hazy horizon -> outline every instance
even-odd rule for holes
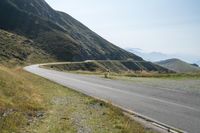
[[[65,12],[80,21],[92,30],[106,39],[111,42],[120,47],[125,48],[139,48],[149,52],[159,52],[169,54],[175,54],[186,55],[191,56],[191,58],[195,57],[197,58],[192,60],[200,60],[200,36],[199,38],[200,32],[200,1],[196,0],[161,0],[163,1],[155,0],[130,0],[118,1],[110,0],[108,1],[104,0],[100,1],[88,0],[75,0],[71,1],[67,0],[46,0],[54,9]]]

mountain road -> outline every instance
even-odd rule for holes
[[[43,68],[39,67],[39,65],[34,65],[23,68],[27,71],[35,74],[55,82],[62,85],[83,93],[90,96],[100,98],[98,99],[103,99],[126,109],[131,110],[160,122],[182,130],[191,133],[200,133],[200,94],[192,92],[182,89],[172,89],[167,86],[163,87],[148,85],[146,85],[139,81],[135,82],[122,80],[115,80],[107,79],[92,75],[87,75],[75,74],[50,70]]]

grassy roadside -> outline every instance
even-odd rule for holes
[[[122,74],[112,73],[110,74],[109,78],[114,79],[130,80],[134,79],[135,78],[145,78],[160,79],[166,79],[177,80],[192,79],[200,79],[200,73],[167,73],[169,74],[165,73],[161,74],[157,73],[152,73],[142,72],[140,73],[126,73]]]
[[[123,60],[93,60],[91,61],[73,62],[67,62],[59,64],[50,64],[45,67],[47,67],[59,70],[75,71],[79,70],[83,71],[98,72],[105,72],[109,71],[115,73],[133,72],[148,71],[152,71],[161,73],[165,73],[174,72],[172,71],[167,69],[159,66],[150,62],[144,61]]]
[[[9,132],[22,133],[24,132],[29,133],[53,133],[80,132],[87,133],[91,132],[102,133],[102,132],[107,133],[113,132],[118,133],[128,132],[133,133],[141,133],[152,132],[143,128],[145,127],[132,120],[123,115],[121,111],[115,108],[110,105],[92,98],[76,92],[72,90],[62,86],[58,85],[40,77],[31,74],[23,71],[21,68],[9,69],[0,65],[0,129],[1,133],[11,133]]]
[[[53,70],[61,71],[66,72],[78,74],[92,75],[96,75],[105,78],[107,74],[108,74],[107,78],[114,79],[130,80],[134,78],[148,78],[165,79],[181,80],[184,79],[200,79],[200,73],[167,73],[149,72],[144,71],[136,72],[120,72],[122,73],[109,72],[109,75],[107,72],[97,71],[92,71],[94,72],[88,71],[77,70],[75,71],[69,71],[62,69],[53,68],[46,66],[41,66],[41,67]]]
[[[111,72],[108,74],[105,72],[94,71],[96,72],[83,71],[79,70],[80,71],[71,71],[61,70],[53,68],[46,68],[60,71],[73,73],[80,74],[90,75],[94,75],[98,76],[102,78],[106,78],[114,80],[120,80],[127,81],[133,83],[134,83],[135,86],[149,87],[158,88],[166,88],[174,90],[182,90],[187,91],[191,93],[195,93],[200,94],[200,73],[160,73],[160,74],[155,72],[147,73],[148,72],[132,73],[125,73],[127,72],[121,73],[115,73]]]
[[[49,69],[61,71],[73,73],[80,74],[94,75],[98,75],[102,77],[107,77],[113,79],[128,79],[137,77],[148,78],[157,78],[176,79],[189,79],[187,78],[194,79],[200,79],[200,73],[196,72],[197,73],[183,73],[167,72],[149,71],[141,70],[143,71],[132,71],[120,69],[120,70],[115,71],[115,69],[113,69],[113,72],[110,68],[109,71],[109,75],[106,69],[98,69],[94,67],[97,67],[90,64],[85,65],[81,64],[83,62],[79,62],[79,65],[75,66],[76,63],[73,63],[75,64],[69,62],[66,64],[59,64],[40,66]],[[114,66],[110,67],[111,68]],[[110,76],[107,76],[108,75]]]

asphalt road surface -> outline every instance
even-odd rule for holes
[[[39,68],[38,65],[29,66],[24,68],[24,69],[30,72],[38,75],[65,86],[69,87],[86,94],[92,96],[102,99],[110,101],[115,104],[143,115],[149,117],[158,121],[190,133],[200,133],[200,94],[192,93],[182,90],[178,90],[168,89],[167,86],[161,88],[136,84],[130,81],[114,80],[106,79],[99,77],[95,76],[74,74],[49,70],[43,68]]]

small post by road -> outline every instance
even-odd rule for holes
[[[110,72],[110,70],[108,68],[106,72],[104,75],[105,78],[109,78]]]

